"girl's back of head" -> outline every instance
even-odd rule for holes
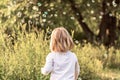
[[[51,51],[58,52],[65,52],[73,48],[74,46],[73,40],[72,39],[68,32],[65,28],[61,27],[57,28],[56,28],[52,31],[51,38],[50,47]]]

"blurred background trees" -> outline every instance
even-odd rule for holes
[[[74,39],[80,41],[86,40],[90,42],[97,42],[102,43],[108,46],[109,45],[113,45],[117,44],[119,40],[120,20],[120,0],[86,0],[88,1],[82,0],[1,0],[0,3],[0,27],[3,27],[8,35],[11,35],[13,30],[16,28],[22,31],[27,30],[28,32],[32,31],[39,32],[40,30],[44,30],[45,33],[50,34],[53,28],[62,26],[68,29],[69,32],[74,33]],[[15,30],[15,33],[17,33],[17,30]],[[48,30],[48,31],[45,30],[49,29]]]

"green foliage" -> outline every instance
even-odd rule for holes
[[[49,76],[43,76],[40,71],[41,67],[44,65],[46,56],[50,51],[49,48],[49,40],[43,39],[44,35],[44,32],[42,31],[37,33],[37,36],[35,32],[26,33],[28,32],[21,32],[16,29],[14,30],[13,28],[13,31],[18,31],[17,33],[17,37],[13,42],[10,36],[6,34],[0,28],[0,79],[5,80],[17,80],[15,79],[24,80],[49,80]],[[87,43],[84,45],[80,44],[76,45],[72,51],[75,52],[78,58],[80,66],[80,77],[84,80],[94,80],[99,79],[100,76],[99,76],[102,72],[104,64],[105,61],[107,65],[104,66],[106,67],[109,65],[115,65],[119,67],[120,60],[119,55],[120,57],[119,50],[115,50],[114,48],[110,48],[108,53],[107,50],[103,45],[99,46],[92,45],[88,43],[87,45]],[[109,57],[107,59],[104,55],[107,53]],[[13,37],[14,37],[15,33],[12,33]],[[116,52],[113,54],[112,54],[114,50]],[[113,55],[114,57],[110,57],[111,54],[111,56]],[[109,62],[112,60],[113,60],[113,62]],[[115,57],[114,54],[115,54],[117,55]],[[14,41],[14,45],[13,43]],[[114,60],[112,59],[114,58]]]
[[[4,0],[6,1],[1,1],[0,6],[1,6],[0,9],[1,7],[0,14],[1,12],[0,17],[0,27],[9,28],[14,27],[18,27],[19,29],[23,28],[28,31],[29,31],[34,28],[46,30],[49,26],[50,29],[52,29],[56,27],[63,26],[67,28],[70,33],[72,29],[73,30],[75,31],[75,33],[80,33],[78,32],[82,31],[80,27],[76,27],[79,26],[70,7],[70,4],[66,3],[67,4],[61,4],[61,1],[59,1],[55,2],[51,0],[52,1],[48,1],[36,0],[37,1],[31,0],[19,0],[21,1],[17,0],[16,1],[14,0],[10,1],[8,0]],[[4,4],[1,3],[4,2]],[[77,35],[79,34],[75,34]]]
[[[120,51],[118,50],[111,49],[109,55],[110,59],[109,60],[108,66],[112,68],[119,69],[120,69],[119,65],[120,67]]]
[[[92,48],[94,47],[90,44],[86,44],[86,46],[85,44],[83,48],[81,45],[76,46],[74,50],[75,54],[76,52],[79,60],[79,61],[81,69],[81,71],[80,76],[81,76],[83,80],[89,80],[87,79],[91,80],[95,80],[98,76],[99,73],[100,75],[103,68],[102,62],[99,60],[98,56],[98,54],[100,58],[100,50],[96,50],[99,48],[95,47],[97,48]],[[103,47],[102,49],[104,49]]]
[[[49,47],[49,43],[48,36],[46,39],[46,35],[49,35],[53,28],[61,26],[67,27],[68,31],[72,33],[72,36],[79,40],[81,38],[85,35],[80,33],[82,32],[80,25],[79,26],[78,22],[74,16],[74,14],[70,7],[70,5],[68,1],[56,0],[58,1],[48,0],[35,0],[23,0],[0,0],[0,79],[3,80],[49,80],[49,76],[44,76],[40,73],[40,69],[44,64],[46,55],[50,52]],[[106,49],[103,45],[97,46],[93,45],[89,43],[84,43],[84,45],[82,44],[75,45],[75,47],[72,51],[76,53],[79,60],[81,70],[80,75],[80,77],[84,80],[95,80],[100,77],[100,75],[103,70],[103,68],[111,67],[112,68],[116,68],[120,69],[120,50],[116,49],[112,47],[108,49]],[[81,11],[84,18],[84,22],[86,22],[92,30],[96,33],[98,32],[98,27],[101,17],[102,14],[100,9],[101,7],[101,0],[87,0],[89,1],[81,0],[76,0],[76,6],[80,7],[80,11]],[[113,16],[116,11],[116,16],[120,15],[119,14],[120,8],[115,9],[111,7],[110,9],[113,9]],[[80,15],[76,13],[75,15]],[[96,8],[96,6],[98,7],[100,8]]]
[[[49,53],[48,41],[43,41],[42,36],[44,35],[39,35],[38,39],[37,37],[36,39],[36,34],[34,33],[27,34],[25,35],[21,33],[22,34],[18,34],[18,36],[17,41],[16,39],[14,46],[11,42],[11,39],[8,38],[7,35],[1,33],[2,35],[0,41],[1,39],[0,46],[1,48],[0,53],[1,57],[0,55],[0,78],[3,80],[17,80],[15,79],[24,80],[43,80],[44,77],[41,77],[40,69],[43,64],[44,63],[46,54]],[[43,33],[42,31],[41,33]]]
[[[1,6],[1,11],[0,12],[2,13],[1,16],[1,20],[2,26],[6,27],[16,25],[20,25],[27,24],[27,28],[35,27],[44,28],[46,29],[48,27],[53,28],[61,26],[66,26],[66,28],[73,29],[75,28],[75,24],[76,24],[74,20],[73,14],[71,12],[70,5],[68,4],[61,4],[58,0],[57,2],[49,1],[51,2],[43,1],[39,1],[35,2],[34,0],[29,0],[13,1],[15,0],[11,1],[8,0],[7,2],[2,1],[6,4],[3,5],[2,3],[1,1],[1,5],[0,3]],[[3,8],[2,6],[3,6],[4,6]],[[70,15],[67,15],[68,14]]]
[[[25,29],[29,31],[31,29],[34,27],[39,28],[37,29],[42,29],[46,30],[49,26],[50,29],[52,29],[56,27],[63,26],[67,28],[69,32],[74,29],[76,36],[75,38],[79,40],[80,38],[81,40],[82,33],[81,35],[82,30],[77,20],[74,16],[76,15],[80,15],[77,13],[75,14],[71,8],[69,1],[59,0],[53,1],[55,0],[1,0],[0,3],[0,26],[3,27],[11,27],[16,26],[21,28],[24,25],[26,25]],[[99,25],[103,14],[102,9],[102,1],[100,0],[86,0],[88,1],[82,0],[76,0],[75,2],[77,7],[78,7],[81,13],[84,18],[84,20],[83,20],[95,34],[98,34],[99,30]],[[119,8],[120,10],[119,6],[114,7],[115,4],[114,2],[114,5],[110,6],[109,6],[111,11],[112,11],[112,15],[115,15],[119,20]],[[108,3],[109,4],[109,0]],[[109,12],[109,9],[108,10]],[[21,26],[18,26],[19,25]]]

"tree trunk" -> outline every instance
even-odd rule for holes
[[[99,33],[97,37],[97,39],[103,43],[104,44],[108,46],[110,45],[114,45],[116,37],[116,31],[115,33],[116,29],[116,17],[111,15],[111,13],[112,12],[108,11],[108,7],[111,7],[112,5],[113,0],[110,0],[106,1],[108,0],[103,0],[102,7],[103,14],[99,28]],[[93,41],[93,40],[95,36],[93,32],[89,29],[88,25],[84,22],[82,21],[84,20],[82,15],[78,8],[77,8],[74,0],[69,0],[69,1],[71,5],[71,9],[73,10],[76,17],[76,18],[81,26],[83,30],[84,31],[86,36],[88,39],[88,40]],[[120,3],[119,0],[114,1],[117,3],[115,4],[119,4]],[[107,6],[107,3],[110,3],[110,6]],[[79,15],[76,15],[77,12]]]
[[[98,39],[101,41],[103,41],[101,42],[108,46],[109,45],[114,45],[116,37],[116,32],[115,34],[116,28],[116,17],[112,16],[110,12],[107,11],[107,4],[106,0],[103,0],[102,6],[103,14],[99,28],[100,32],[99,30]],[[112,2],[111,0],[110,2]]]
[[[88,25],[82,20],[84,20],[82,15],[81,14],[81,13],[77,7],[76,6],[74,0],[69,0],[70,4],[71,4],[71,8],[74,12],[75,16],[82,28],[86,36],[89,41],[93,41],[94,36],[95,36],[93,32],[89,29]],[[80,15],[76,15],[76,13],[78,14]]]

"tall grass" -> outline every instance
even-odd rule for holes
[[[48,44],[49,45],[48,41],[44,40],[43,39],[43,32],[41,32],[39,36],[39,33],[37,38],[36,39],[36,35],[35,33],[23,34],[18,34],[17,38],[18,39],[14,40],[14,45],[12,44],[12,40],[11,38],[13,37],[8,37],[10,36],[2,33],[0,33],[1,36],[0,41],[0,72],[1,70],[0,74],[0,78],[3,80],[43,80],[41,76],[40,69],[43,64],[44,63],[46,54],[50,53],[49,52],[49,48]]]
[[[44,32],[42,31],[37,33],[37,35],[36,37],[36,33],[32,32],[28,33],[23,31],[24,32],[17,31],[17,33],[15,32],[11,33],[12,37],[11,36],[4,33],[3,29],[1,29],[0,32],[0,79],[3,80],[49,80],[49,76],[43,76],[40,71],[41,68],[44,64],[46,55],[50,52],[49,47],[49,40],[43,39],[44,35]],[[120,50],[116,50],[113,48],[112,48],[108,50],[102,45],[100,46],[95,46],[89,43],[88,43],[84,45],[84,46],[80,44],[76,45],[72,51],[76,53],[77,56],[79,61],[81,71],[80,73],[80,77],[84,80],[97,80],[95,79],[99,78],[99,73],[100,75],[102,71],[104,66],[114,66],[112,65],[120,66]],[[114,58],[113,62],[110,61]],[[112,54],[113,53],[115,54]]]

